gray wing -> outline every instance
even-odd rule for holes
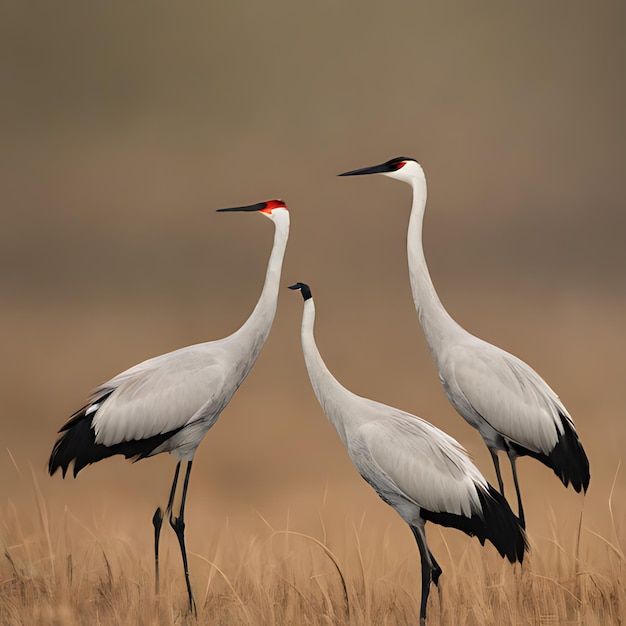
[[[516,357],[490,344],[479,340],[471,346],[460,345],[451,353],[451,362],[446,382],[448,394],[458,396],[454,399],[461,404],[465,401],[495,430],[507,438],[529,449],[548,453],[556,443],[562,428],[559,413],[569,420],[569,415],[556,394],[532,368]]]
[[[349,446],[350,455],[355,465],[363,476],[387,502],[394,492],[422,508],[435,512],[445,512],[469,516],[480,507],[476,489],[479,485],[487,489],[487,482],[457,442],[431,424],[412,415],[380,404],[386,411],[379,420],[363,423],[358,429]]]
[[[93,423],[97,442],[108,446],[125,441],[143,439],[177,429],[210,412],[210,408],[214,407],[218,415],[233,394],[226,383],[227,372],[225,356],[218,341],[208,344],[197,344],[147,360],[119,374],[99,387],[94,393],[92,406],[85,413],[94,412]],[[98,398],[112,390],[100,405]]]

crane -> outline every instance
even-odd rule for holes
[[[426,421],[409,413],[354,394],[340,384],[327,368],[318,350],[314,337],[315,305],[308,284],[298,282],[288,288],[301,291],[304,303],[301,331],[302,349],[311,384],[319,403],[337,432],[355,468],[385,503],[391,506],[409,526],[416,540],[420,554],[422,575],[421,588],[420,624],[424,625],[431,580],[437,587],[442,570],[426,543],[425,525],[428,521],[460,530],[471,536],[477,536],[482,545],[488,539],[501,555],[513,563],[522,562],[527,546],[525,532],[503,496],[488,483],[457,441]]]
[[[159,506],[153,515],[155,562],[155,589],[159,593],[159,539],[164,515],[169,516],[169,522],[177,537],[182,557],[190,611],[197,615],[197,609],[190,582],[184,535],[184,512],[188,486],[194,455],[203,437],[212,427],[254,364],[269,334],[276,311],[281,270],[289,232],[289,212],[283,200],[272,200],[251,205],[221,209],[217,212],[255,212],[271,219],[275,227],[274,239],[261,295],[249,318],[236,332],[222,339],[188,346],[144,361],[124,371],[96,388],[82,408],[75,412],[62,428],[50,456],[48,469],[51,476],[60,468],[64,477],[72,461],[74,477],[87,465],[118,454],[135,461],[168,451],[176,457],[177,463],[165,514]],[[186,466],[178,515],[174,516],[173,509],[181,465],[184,461]]]
[[[480,433],[491,454],[502,496],[504,491],[498,456],[499,451],[505,452],[509,458],[518,502],[518,514],[523,526],[525,521],[515,459],[526,454],[552,469],[566,487],[571,483],[576,492],[587,491],[590,479],[589,462],[570,415],[557,395],[541,377],[525,362],[505,351],[474,336],[461,327],[448,313],[439,299],[428,271],[422,244],[422,230],[427,194],[425,174],[419,163],[414,158],[398,157],[381,164],[345,172],[339,176],[379,174],[410,184],[413,191],[412,209],[408,228],[407,245],[410,282],[418,317],[447,398],[459,414]]]

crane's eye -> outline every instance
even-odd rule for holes
[[[406,161],[402,160],[397,162],[392,165],[394,171],[396,171],[400,169],[406,165]]]
[[[269,200],[262,204],[266,205],[259,212],[266,214],[271,214],[274,209],[279,208],[287,208],[286,203],[281,199],[276,199],[274,200]]]
[[[286,206],[285,202],[281,199],[277,199],[273,200],[269,200],[265,203],[266,207],[262,210],[269,212],[274,209],[277,208],[286,208]]]

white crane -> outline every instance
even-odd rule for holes
[[[507,557],[511,563],[522,562],[527,545],[524,531],[505,499],[485,479],[458,442],[428,422],[404,411],[355,395],[340,384],[327,368],[317,348],[314,337],[315,306],[309,287],[303,283],[297,283],[288,288],[301,291],[304,301],[301,335],[302,346],[309,377],[317,399],[346,448],[352,462],[363,478],[378,494],[383,501],[393,507],[412,530],[420,553],[422,573],[420,624],[424,624],[431,580],[437,586],[442,571],[427,545],[425,527],[427,521],[458,529],[471,536],[477,536],[482,545],[488,539],[503,557]]]
[[[165,452],[173,453],[178,460],[165,513],[178,539],[182,556],[190,610],[198,614],[190,583],[184,537],[184,513],[187,490],[194,454],[205,434],[214,424],[254,364],[269,334],[276,311],[281,269],[289,232],[289,212],[283,200],[271,200],[248,206],[220,209],[220,212],[247,211],[257,212],[271,219],[275,226],[274,240],[262,292],[256,306],[247,321],[234,333],[222,339],[188,346],[147,360],[117,375],[94,390],[85,406],[78,410],[60,430],[62,434],[52,449],[48,468],[51,476],[61,467],[64,478],[72,461],[74,476],[87,465],[118,454],[137,460]],[[157,595],[159,588],[159,538],[164,514],[159,506],[153,516],[155,557],[155,583]],[[187,463],[178,517],[173,515],[173,508],[180,468],[183,461]]]
[[[379,165],[346,172],[339,176],[365,175],[378,173],[412,185],[413,198],[407,241],[410,282],[414,301],[430,352],[438,370],[440,380],[450,403],[467,422],[479,431],[492,456],[501,493],[505,495],[497,451],[505,451],[510,461],[517,496],[520,521],[525,524],[521,497],[515,463],[518,456],[530,455],[552,469],[566,487],[571,483],[575,491],[587,490],[590,478],[588,459],[580,442],[572,419],[557,395],[531,367],[513,355],[472,335],[455,322],[442,305],[429,275],[422,244],[422,228],[427,196],[426,179],[422,168],[414,158],[397,157]]]

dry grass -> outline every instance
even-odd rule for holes
[[[70,1],[63,11],[54,3],[4,2],[2,22],[1,189],[0,268],[0,624],[189,624],[178,547],[169,528],[163,531],[162,597],[154,598],[150,517],[172,481],[172,459],[162,455],[130,467],[117,458],[96,464],[71,482],[45,476],[45,464],[59,428],[95,385],[150,356],[233,332],[252,309],[260,292],[271,239],[271,224],[219,216],[211,209],[278,196],[287,198],[294,218],[282,285],[304,279],[313,285],[320,308],[318,342],[331,370],[349,389],[424,417],[465,445],[490,482],[496,480],[487,448],[445,399],[416,317],[405,270],[409,188],[378,180],[349,184],[333,174],[404,152],[424,160],[429,182],[425,251],[441,300],[463,327],[527,360],[558,391],[572,414],[592,465],[582,530],[578,529],[580,498],[533,459],[520,459],[520,475],[533,551],[522,567],[512,568],[488,548],[451,530],[428,529],[431,547],[443,569],[441,609],[436,591],[429,605],[431,624],[623,623],[626,475],[611,487],[626,440],[623,391],[626,299],[623,192],[625,72],[624,3],[557,2],[529,3],[408,3],[395,13],[379,2],[329,2],[220,3],[82,2]],[[274,328],[256,366],[198,452],[186,515],[191,574],[203,624],[297,624],[347,622],[341,575],[345,582],[353,624],[416,623],[418,612],[419,558],[410,532],[357,475],[310,389],[299,342],[302,300],[283,289]]]
[[[402,624],[417,622],[419,594],[419,568],[417,550],[405,553],[391,548],[389,532],[346,521],[342,528],[327,529],[320,513],[321,530],[317,538],[291,529],[276,530],[258,513],[245,530],[224,522],[191,556],[192,577],[199,608],[198,623],[225,624]],[[0,518],[4,554],[0,563],[0,624],[34,624],[195,624],[187,612],[184,585],[176,545],[165,542],[161,597],[155,597],[150,544],[151,536],[146,536],[147,519],[124,518],[128,525],[112,524],[107,528],[80,520],[67,507],[62,514],[50,513],[33,476],[34,497],[19,509],[9,501]],[[614,537],[606,538],[581,526],[578,532],[563,531],[552,512],[547,511],[552,520],[552,536],[532,541],[532,551],[522,568],[502,561],[491,547],[481,548],[476,540],[467,540],[457,552],[443,540],[441,595],[433,589],[429,606],[429,624],[619,624],[626,611],[625,561],[618,529],[613,523]],[[435,540],[444,536],[441,530],[431,526],[431,537]],[[197,518],[192,523],[201,526],[206,522]]]

